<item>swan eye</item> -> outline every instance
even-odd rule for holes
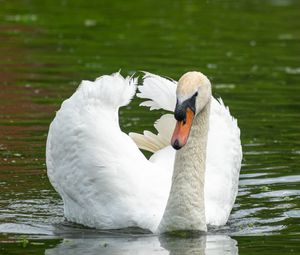
[[[191,98],[187,100],[188,102],[188,106],[194,113],[195,115],[196,109],[196,98],[198,95],[198,90]]]
[[[187,108],[189,108],[193,111],[194,115],[196,111],[196,98],[198,94],[198,92],[196,92],[193,96],[181,103],[177,100],[176,107],[174,112],[174,116],[177,121],[182,121],[184,125],[186,121],[186,116]]]
[[[177,99],[176,107],[174,112],[174,116],[177,121],[184,121],[186,118],[186,105],[184,100],[184,102],[180,104]]]

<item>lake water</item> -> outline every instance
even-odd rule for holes
[[[81,1],[77,0],[11,1],[0,0],[0,168],[0,254],[199,254],[275,254],[300,253],[300,55],[300,2],[295,0],[187,1]],[[121,69],[124,75],[144,70],[177,79],[187,70],[199,70],[208,75],[213,84],[213,94],[217,97],[221,96],[239,122],[244,155],[237,200],[227,225],[219,229],[210,228],[207,236],[191,239],[177,239],[133,232],[127,233],[95,231],[64,222],[62,201],[48,181],[45,164],[45,144],[49,125],[63,100],[72,94],[82,79],[93,79],[103,74],[109,74]],[[121,110],[121,126],[126,132],[150,129],[160,113],[138,107],[139,100],[134,100],[131,105]]]

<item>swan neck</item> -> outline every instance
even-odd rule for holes
[[[204,199],[204,188],[206,152],[210,107],[210,100],[202,111],[195,116],[188,140],[185,146],[176,152],[176,154],[170,194],[164,214],[159,227],[159,232],[169,232],[181,230],[186,231],[207,231],[206,223]]]

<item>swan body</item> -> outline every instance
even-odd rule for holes
[[[233,119],[221,100],[217,101],[209,94],[208,98],[210,109],[207,113],[206,142],[203,142],[198,154],[203,157],[199,167],[203,168],[201,176],[190,183],[186,182],[178,188],[174,188],[174,174],[185,166],[184,157],[177,163],[181,151],[187,151],[192,139],[196,145],[198,141],[193,138],[193,126],[187,145],[178,151],[173,149],[170,142],[176,122],[173,114],[164,114],[154,125],[158,134],[147,131],[142,134],[132,133],[128,135],[120,130],[118,111],[120,107],[127,105],[135,94],[138,79],[128,77],[124,78],[118,73],[111,75],[101,76],[93,82],[83,81],[77,90],[69,99],[65,100],[50,126],[47,140],[46,159],[48,176],[53,186],[62,197],[64,204],[64,215],[68,220],[91,227],[106,229],[116,229],[136,226],[156,232],[164,232],[190,226],[193,219],[197,229],[206,231],[206,225],[224,225],[227,221],[237,193],[242,154],[240,140],[240,132],[235,119]],[[150,110],[163,109],[173,113],[177,100],[188,100],[191,89],[183,88],[178,96],[177,82],[147,73],[144,78],[143,85],[139,86],[138,97],[148,99],[140,105],[150,107]],[[184,203],[183,208],[176,219],[176,224],[170,223],[175,212],[170,205],[173,196],[174,206],[181,205],[178,199],[179,189],[192,196],[186,197],[191,203]],[[148,161],[139,148],[154,152]],[[193,189],[200,191],[202,198],[195,196]],[[195,124],[205,106],[204,105],[195,118]],[[200,200],[201,206],[194,206],[194,200]],[[182,216],[183,211],[196,213],[188,213]],[[197,100],[197,107],[203,100]],[[193,155],[188,160],[193,163]],[[201,212],[199,218],[197,213],[199,208]]]

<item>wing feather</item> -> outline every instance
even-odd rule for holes
[[[167,197],[165,186],[160,184],[165,178],[160,179],[155,176],[159,171],[151,164],[139,150],[130,137],[121,131],[118,120],[118,108],[128,103],[134,94],[136,81],[129,78],[123,78],[118,74],[110,76],[103,76],[94,82],[84,81],[73,95],[63,103],[50,126],[47,142],[46,157],[48,174],[50,181],[62,197],[64,202],[64,213],[67,219],[87,226],[105,229],[124,228],[131,226],[140,226],[154,231],[160,221],[163,202]],[[148,139],[152,139],[152,134],[145,132]],[[151,183],[156,183],[157,187]]]
[[[145,73],[145,75],[143,78],[143,85],[138,86],[139,93],[137,93],[137,97],[144,99],[151,99],[141,103],[140,105],[150,107],[150,110],[161,109],[169,111],[174,111],[176,103],[176,96],[175,98],[176,92],[177,82],[172,80],[167,79],[154,74],[149,73]]]

